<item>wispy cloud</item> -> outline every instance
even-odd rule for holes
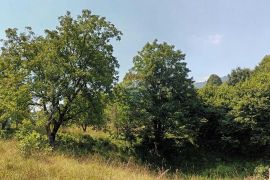
[[[214,35],[209,35],[208,38],[208,42],[214,45],[220,45],[218,44],[222,43],[223,39],[223,36],[219,34],[212,34]]]
[[[190,43],[191,43],[195,46],[201,46],[208,47],[209,45],[213,46],[217,46],[221,44],[223,42],[224,38],[224,36],[220,34],[216,33],[217,34],[203,35],[192,35],[190,39]]]

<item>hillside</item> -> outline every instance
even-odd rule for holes
[[[10,139],[6,140],[1,139],[0,142],[0,175],[1,179],[23,180],[42,179],[58,180],[59,179],[81,179],[102,180],[106,179],[119,180],[154,180],[158,179],[162,180],[171,179],[236,179],[261,179],[254,176],[254,168],[259,167],[259,170],[263,170],[264,166],[260,166],[260,162],[249,162],[251,161],[242,162],[237,160],[224,162],[219,160],[214,164],[212,160],[206,167],[200,167],[197,171],[194,167],[185,172],[179,169],[175,172],[167,171],[170,169],[160,169],[152,170],[148,167],[134,162],[131,156],[129,161],[122,161],[116,157],[116,150],[111,149],[106,152],[106,154],[101,153],[107,145],[101,146],[97,144],[93,144],[93,149],[97,149],[95,152],[78,155],[75,153],[70,153],[70,147],[66,146],[66,151],[59,149],[53,152],[49,151],[39,150],[33,153],[29,156],[24,155],[20,149],[20,145],[18,141]],[[101,131],[96,131],[88,130],[82,135],[86,137],[90,134],[93,140],[97,141],[103,139],[108,139],[109,135]],[[63,131],[71,137],[75,137],[82,134],[80,129],[76,128],[68,128]],[[114,142],[111,138],[109,141],[113,146],[122,142]],[[70,140],[68,144],[73,144]]]
[[[73,157],[62,154],[52,154],[40,153],[35,155],[28,158],[22,156],[16,147],[18,142],[14,141],[5,141],[1,140],[0,143],[0,175],[1,179],[18,179],[22,180],[37,179],[90,179],[94,180],[105,179],[112,179],[119,180],[123,179],[137,180],[135,179],[147,180],[159,178],[162,179],[167,179],[157,174],[155,175],[144,168],[137,166],[133,164],[122,164],[112,163],[108,160],[107,162],[102,160],[97,156],[90,156],[78,158]]]

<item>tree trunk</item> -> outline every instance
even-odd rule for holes
[[[154,143],[156,152],[158,155],[161,149],[162,144],[164,137],[164,133],[162,129],[162,124],[161,126],[160,120],[155,120],[154,123]]]
[[[53,122],[49,121],[48,121],[45,128],[46,128],[46,130],[50,146],[54,148],[55,147],[55,143],[56,135],[61,125],[61,123],[56,121],[52,121],[55,123],[52,124],[53,128],[51,130],[51,123]]]
[[[85,133],[87,129],[87,125],[86,124],[82,124],[83,133],[84,131]]]
[[[1,125],[2,130],[4,130],[6,126],[8,121],[6,120],[2,122]]]
[[[57,134],[50,133],[49,135],[48,133],[48,138],[50,146],[54,148],[55,146],[55,135]]]

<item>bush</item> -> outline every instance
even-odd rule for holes
[[[29,156],[30,155],[34,152],[38,152],[36,151],[43,149],[49,150],[50,149],[47,142],[46,137],[47,136],[42,135],[39,133],[35,131],[32,131],[23,138],[21,139],[19,144],[19,148],[23,155]]]
[[[58,136],[58,150],[73,154],[80,155],[86,154],[93,151],[93,147],[95,146],[95,140],[88,135],[73,135],[65,133],[59,133]]]
[[[71,134],[63,133],[58,133],[58,135],[59,145],[65,148],[75,148],[75,147],[78,143],[79,142],[79,138],[75,136],[69,135]]]
[[[49,147],[46,135],[42,134],[39,130],[39,126],[30,120],[24,120],[23,119],[21,128],[16,132],[16,136],[19,141],[19,148],[23,155],[28,156],[42,149],[45,150],[51,150],[51,148]]]
[[[9,130],[0,130],[0,138],[3,139],[8,139],[12,137],[13,133],[13,131]]]
[[[7,131],[5,130],[0,130],[0,138],[3,139],[7,139]]]
[[[16,133],[16,138],[19,140],[23,139],[29,132],[31,132],[35,129],[33,124],[31,120],[24,120],[23,119],[22,124]]]
[[[269,167],[267,164],[266,166],[261,164],[257,166],[254,170],[254,174],[259,177],[268,179],[269,177]]]

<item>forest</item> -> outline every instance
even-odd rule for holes
[[[36,35],[30,26],[22,32],[15,28],[10,28],[5,31],[6,35],[1,44],[0,59],[0,152],[4,155],[0,159],[0,176],[6,179],[34,179],[47,177],[51,179],[77,179],[82,175],[87,179],[125,179],[129,174],[131,179],[242,179],[246,178],[263,179],[268,177],[270,151],[270,56],[265,56],[257,66],[252,69],[236,67],[229,73],[227,81],[223,82],[218,75],[212,74],[203,88],[195,88],[193,79],[185,61],[185,53],[173,45],[156,39],[146,43],[133,59],[133,66],[126,74],[123,80],[119,83],[118,71],[119,63],[114,54],[113,44],[121,40],[122,32],[112,23],[88,10],[83,10],[81,14],[74,18],[69,11],[59,18],[59,24],[54,30],[45,29],[43,35]],[[68,164],[73,167],[68,167],[63,164]],[[96,170],[104,167],[108,169]]]

